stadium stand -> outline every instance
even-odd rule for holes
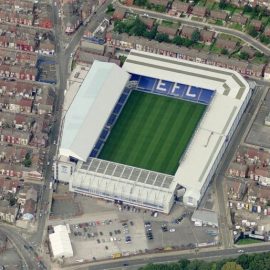
[[[55,178],[61,181],[70,183],[69,190],[78,193],[108,200],[119,200],[125,203],[169,214],[177,196],[184,204],[193,207],[197,207],[209,184],[232,136],[250,99],[251,92],[247,83],[240,75],[233,71],[215,67],[210,67],[200,63],[176,60],[169,57],[136,51],[134,50],[129,55],[122,69],[99,63],[94,64],[85,83],[83,84],[66,117],[58,159],[55,163]],[[179,166],[173,175],[142,168],[100,158],[100,152],[103,146],[119,116],[129,96],[130,92],[134,90],[161,95],[203,104],[208,106],[197,128],[189,138],[190,142],[179,162]],[[76,129],[70,135],[70,127],[74,126],[73,121],[77,120],[78,111],[80,119]],[[69,164],[66,160],[71,157],[76,160],[76,164]],[[84,95],[92,85],[92,95]],[[185,193],[181,196],[178,190],[185,187]],[[66,170],[67,165],[74,169]],[[99,72],[98,81],[96,74],[97,70]],[[183,135],[179,131],[179,139]],[[84,98],[89,96],[89,100]]]
[[[213,91],[206,89],[201,89],[204,91],[201,91],[199,97],[198,102],[205,104],[210,104],[211,101],[214,95]]]
[[[177,88],[172,92],[171,90],[170,95],[173,96],[180,97],[182,98],[188,89],[189,87],[188,85],[184,85],[179,83]]]
[[[97,157],[99,154],[104,144],[110,133],[110,130],[116,122],[125,104],[128,99],[129,95],[131,92],[131,90],[129,89],[125,89],[118,100],[115,106],[114,107],[113,111],[108,120],[100,135],[98,140],[94,148],[91,152],[89,156],[90,157]]]
[[[138,90],[146,92],[150,92],[166,96],[169,96],[193,102],[209,105],[215,92],[214,90],[206,89],[187,85],[164,80],[160,80],[153,78],[145,76],[141,76],[136,74],[131,74],[130,81],[137,81],[138,83],[136,90]]]

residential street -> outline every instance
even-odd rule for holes
[[[243,40],[258,50],[262,52],[266,55],[270,55],[270,49],[266,46],[261,43],[257,40],[253,38],[249,35],[243,32],[238,31],[233,29],[215,25],[206,23],[204,22],[193,21],[189,19],[185,18],[177,17],[153,11],[139,8],[135,7],[127,7],[121,4],[117,1],[115,5],[126,9],[127,11],[132,12],[132,11],[137,13],[138,14],[142,15],[147,14],[151,17],[158,19],[171,20],[169,21],[180,22],[190,26],[202,28],[206,27],[210,30],[216,31],[235,36]]]

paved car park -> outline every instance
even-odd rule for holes
[[[185,217],[181,217],[176,220],[182,220],[178,223],[174,222],[162,222],[158,221],[150,222],[145,222],[145,231],[146,237],[148,241],[148,250],[155,249],[162,247],[167,248],[191,248],[195,247],[197,243],[203,244],[209,243],[213,243],[217,241],[217,235],[218,233],[216,229],[207,227],[195,227],[188,216]],[[147,224],[151,223],[151,227]],[[151,233],[149,238],[149,232]],[[148,229],[151,228],[151,230]]]
[[[155,217],[149,213],[144,213],[144,210],[129,212],[131,211],[124,212],[124,210],[119,211],[114,209],[114,213],[107,219],[94,219],[79,223],[70,224],[70,235],[75,257],[69,260],[74,261],[80,259],[91,260],[95,260],[113,257],[116,254],[126,255],[142,253],[156,249],[165,248],[178,248],[182,249],[195,248],[198,243],[205,245],[209,243],[213,243],[218,241],[217,237],[218,233],[216,229],[208,227],[195,227],[190,219],[191,213],[185,212],[171,220],[164,220],[161,215]]]
[[[75,255],[81,258],[92,260],[110,257],[111,258],[113,254],[118,253],[129,255],[127,253],[133,253],[144,252],[147,246],[146,240],[144,234],[144,226],[141,219],[120,221],[119,219],[110,219],[106,220],[98,220],[70,225],[70,235],[73,246],[75,250]]]
[[[160,214],[147,210],[125,205],[121,205],[92,198],[85,196],[81,196],[77,194],[74,198],[74,202],[79,204],[82,211],[82,215],[71,218],[66,212],[64,220],[51,219],[51,225],[62,224],[69,224],[71,233],[70,236],[74,253],[74,257],[67,260],[71,263],[82,259],[90,261],[112,257],[119,254],[124,255],[143,253],[162,248],[170,249],[172,248],[183,249],[194,248],[197,244],[206,245],[210,243],[214,243],[218,241],[218,234],[217,230],[211,227],[195,227],[191,219],[192,209],[187,209],[180,205],[174,206],[170,215]],[[150,237],[147,229],[144,223],[150,223],[152,237]],[[61,185],[62,191],[66,193],[66,186]],[[71,213],[74,210],[70,209]]]

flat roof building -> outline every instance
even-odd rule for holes
[[[54,228],[54,232],[55,233],[49,234],[49,238],[52,250],[53,256],[55,258],[66,258],[73,257],[73,251],[68,233],[68,231],[65,225],[58,225],[53,227]]]
[[[214,211],[204,210],[196,210],[193,214],[191,218],[192,221],[195,222],[201,222],[201,223],[206,225],[218,227],[218,219],[217,215]]]
[[[95,144],[101,130],[105,124],[111,112],[113,107],[120,96],[129,78],[129,74],[113,63],[106,63],[95,61],[87,75],[73,101],[65,115],[60,148],[60,155],[73,157],[80,160],[86,161],[91,151]]]

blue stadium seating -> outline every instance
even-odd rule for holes
[[[120,112],[123,106],[122,105],[122,104],[117,103],[117,104],[114,109],[113,112],[114,113],[118,115]]]
[[[128,95],[122,94],[119,99],[118,102],[120,104],[121,104],[125,103],[126,99],[127,101]]]
[[[156,84],[154,88],[154,92],[161,94],[168,95],[172,88],[175,83],[173,82],[163,80],[161,81],[157,80]]]
[[[141,76],[136,74],[131,74],[130,81],[139,81],[139,80]]]
[[[102,146],[104,143],[104,141],[100,140],[99,139],[95,146],[95,149],[99,150]]]
[[[178,87],[173,87],[170,92],[169,95],[178,97],[182,98],[189,86],[187,85],[182,84],[178,83],[177,86]]]
[[[93,149],[90,154],[90,157],[97,157],[98,153],[99,152],[95,149]]]
[[[129,95],[131,91],[131,89],[125,88],[123,92],[123,94],[125,94]]]
[[[152,78],[150,77],[142,76],[135,74],[131,74],[131,80],[139,81],[138,86],[138,90],[141,90],[145,92],[154,92],[162,95],[169,96],[173,96],[173,97],[191,101],[195,102],[199,102],[208,105],[211,101],[214,94],[214,91],[207,89],[191,86],[179,83],[174,84],[173,82],[162,80],[162,82],[159,82],[159,79]]]
[[[198,102],[203,103],[208,105],[208,103],[209,105],[214,95],[214,91],[206,89],[202,89],[202,90],[199,97]]]
[[[153,78],[142,76],[141,76],[138,84],[138,88],[140,88],[148,91],[152,91],[155,84],[157,80]]]
[[[101,140],[105,140],[107,137],[109,133],[109,130],[107,129],[103,129],[103,131],[101,133],[100,138]]]
[[[113,125],[114,124],[117,117],[117,115],[113,114],[111,114],[108,121],[107,122],[106,126],[110,126],[109,127]]]
[[[202,90],[201,88],[195,87],[191,86],[193,87],[188,88],[184,94],[183,98],[187,100],[196,101],[198,101],[198,99]]]

